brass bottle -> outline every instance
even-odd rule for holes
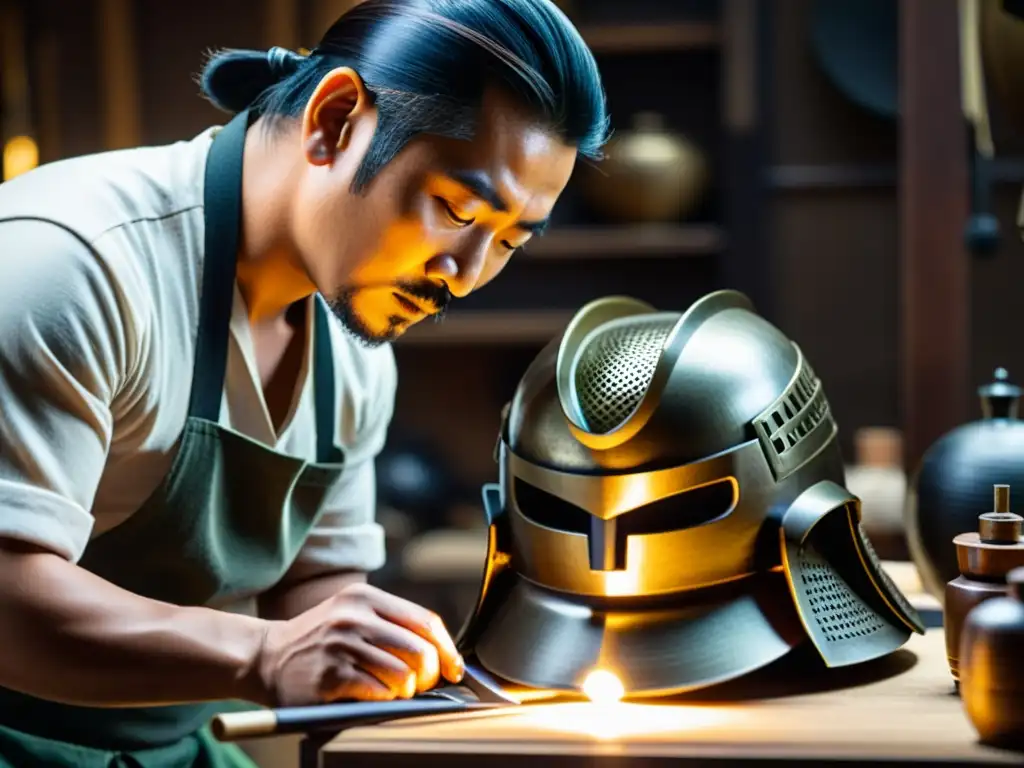
[[[979,516],[977,532],[962,533],[953,540],[957,553],[957,560],[961,575],[946,585],[944,607],[944,628],[948,663],[954,680],[959,681],[959,663],[960,637],[964,619],[973,608],[983,602],[1006,594],[1006,574],[1014,568],[1024,566],[1024,518],[1010,511],[1010,487],[1006,485],[994,485],[994,510]]]
[[[1020,653],[1024,645],[1024,568],[1016,568],[1007,575],[1007,594],[984,602],[969,612],[963,626],[960,651],[960,692],[967,715],[983,743],[1004,748],[1024,749],[1024,656]]]

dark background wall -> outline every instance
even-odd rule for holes
[[[743,265],[762,264],[768,277],[758,296],[773,319],[803,347],[823,380],[840,423],[847,454],[855,428],[870,425],[900,425],[898,125],[851,105],[818,68],[808,37],[811,0],[778,0],[770,5],[764,59],[754,59],[764,86],[760,94],[767,146],[759,161],[763,193],[757,236],[763,248],[738,254],[728,246],[745,224],[729,218],[738,177],[728,172],[737,145],[731,142],[723,95],[728,90],[727,43],[721,37],[728,9],[745,5],[741,2],[576,2],[580,25],[691,23],[691,35],[600,54],[616,126],[624,127],[635,111],[654,108],[708,150],[717,177],[707,203],[695,217],[673,230],[679,252],[670,258],[625,250],[615,258],[591,257],[586,233],[601,225],[580,205],[573,187],[559,210],[561,225],[579,228],[578,249],[564,237],[546,253],[518,260],[499,283],[466,303],[466,310],[503,310],[492,322],[475,320],[398,344],[402,380],[395,430],[422,436],[472,484],[494,473],[489,458],[501,406],[525,365],[573,307],[604,293],[626,292],[678,310],[709,289],[732,286],[732,274],[754,274]],[[142,143],[161,143],[189,137],[223,117],[200,98],[193,77],[209,47],[266,47],[269,43],[267,4],[241,0],[155,2],[133,2]],[[57,138],[43,148],[43,160],[104,149],[100,65],[104,2],[40,1],[24,5],[33,41],[33,69],[47,70],[59,96],[59,124],[50,132]],[[981,384],[997,364],[1024,373],[1024,352],[1016,334],[1019,286],[1024,278],[1024,250],[1013,228],[1021,173],[1012,160],[1021,143],[1010,141],[995,194],[996,211],[1004,227],[1004,246],[994,258],[971,261],[971,383]],[[325,4],[299,0],[294,44],[315,44],[314,19],[325,17]],[[36,88],[36,103],[53,98],[53,91]]]

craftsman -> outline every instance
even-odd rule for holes
[[[232,701],[268,706],[316,704],[327,700],[404,698],[462,674],[462,661],[445,626],[431,612],[366,584],[365,575],[384,561],[383,533],[374,520],[374,462],[391,419],[397,374],[389,341],[493,279],[524,244],[542,230],[580,155],[598,157],[608,129],[604,96],[595,60],[570,22],[549,0],[367,0],[339,20],[311,53],[228,51],[211,57],[200,79],[207,98],[236,117],[183,143],[80,157],[44,166],[0,188],[0,766],[228,766],[248,764],[242,752],[213,741],[205,724]]]

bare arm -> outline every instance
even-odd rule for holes
[[[91,706],[130,706],[238,698],[262,704],[310,704],[333,698],[395,698],[433,684],[440,668],[454,681],[460,674],[458,653],[440,622],[422,608],[364,586],[353,585],[289,622],[269,621],[194,607],[179,607],[130,594],[76,565],[89,543],[94,523],[91,513],[115,430],[115,403],[144,399],[144,350],[135,343],[145,335],[145,318],[130,311],[138,304],[98,255],[66,231],[41,221],[0,222],[0,253],[18,254],[0,278],[0,515],[0,686],[61,702]],[[370,521],[352,518],[346,505],[338,503],[314,531],[291,581],[297,584],[316,574],[338,573],[341,559],[354,571],[358,553],[372,549],[376,560],[383,558],[383,544]],[[307,586],[301,590],[318,600],[321,587]],[[358,464],[356,451],[348,452],[351,464]]]
[[[10,540],[0,541],[0,680],[0,685],[32,695],[71,704],[98,706],[152,705],[233,698],[266,703],[254,668],[268,622],[204,608],[183,608],[136,596],[51,553]]]
[[[287,583],[259,597],[259,615],[269,620],[288,620],[336,595],[351,584],[366,583],[366,574],[362,572],[349,571],[324,574],[294,583]]]
[[[137,341],[144,333],[143,319],[133,313],[125,285],[92,249],[69,232],[51,223],[31,221],[0,221],[0,252],[9,256],[0,285],[0,499],[0,685],[48,699],[87,705],[122,705],[260,696],[259,686],[250,683],[248,668],[256,662],[267,622],[195,608],[180,608],[135,596],[75,565],[88,543],[93,526],[91,510],[116,426],[112,405],[118,396],[135,397],[144,385]]]

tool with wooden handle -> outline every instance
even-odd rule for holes
[[[219,714],[211,720],[211,730],[218,740],[231,741],[294,733],[304,733],[326,730],[340,731],[354,726],[414,717],[470,711],[520,704],[518,700],[505,693],[500,684],[480,669],[468,664],[461,686],[439,688],[412,699],[380,702],[348,702],[300,707],[290,707]]]

